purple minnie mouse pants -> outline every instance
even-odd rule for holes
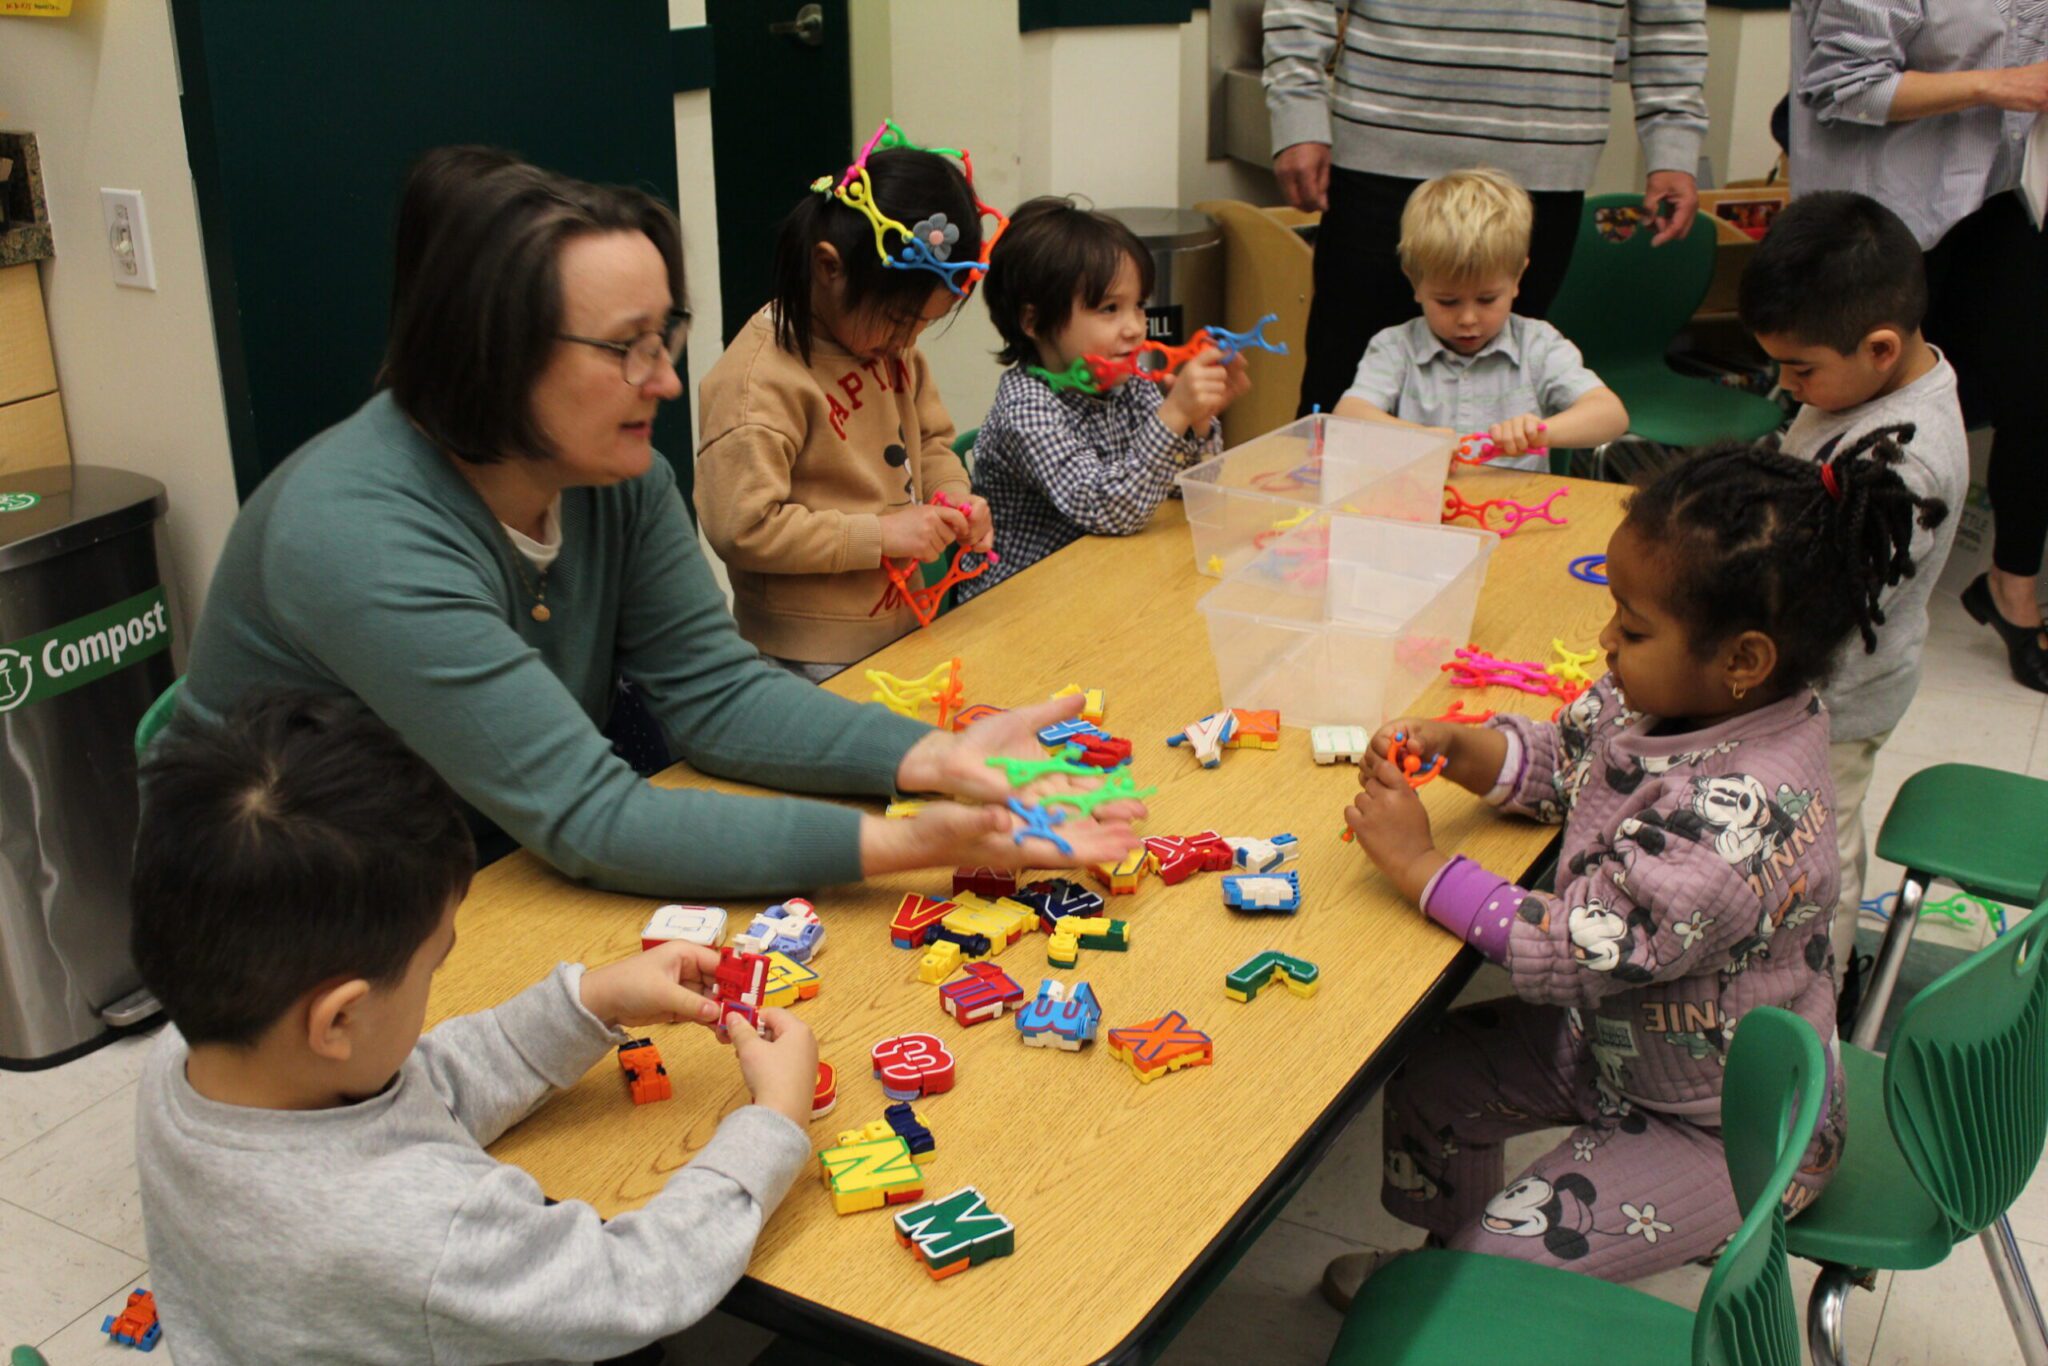
[[[1739,1226],[1741,1218],[1729,1180],[1719,1130],[1601,1097],[1594,1057],[1563,1008],[1509,999],[1475,1004],[1453,1012],[1423,1040],[1385,1088],[1383,1206],[1397,1218],[1429,1231],[1448,1247],[1538,1262],[1614,1281],[1627,1281],[1712,1256]],[[1805,1207],[1832,1175],[1840,1149],[1843,1110],[1838,1076],[1833,1096],[1786,1203],[1789,1212]],[[1509,1136],[1574,1125],[1563,1141],[1505,1186],[1503,1143]]]

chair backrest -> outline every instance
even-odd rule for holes
[[[1741,1016],[1728,1056],[1722,1102],[1722,1132],[1731,1181],[1745,1218],[1717,1261],[1701,1300],[1693,1328],[1693,1366],[1797,1366],[1800,1361],[1800,1316],[1788,1274],[1782,1201],[1816,1129],[1825,1095],[1825,1058],[1813,1026],[1791,1012],[1761,1006]]]
[[[1294,420],[1304,371],[1307,312],[1313,289],[1313,250],[1296,229],[1320,218],[1290,210],[1265,209],[1235,199],[1198,202],[1194,208],[1213,217],[1222,232],[1224,247],[1223,317],[1218,321],[1226,327],[1244,330],[1269,311],[1279,315],[1265,335],[1289,346],[1285,356],[1257,350],[1244,353],[1252,388],[1222,414],[1225,446],[1234,446]]]
[[[1710,288],[1716,260],[1716,232],[1710,215],[1697,215],[1685,238],[1652,249],[1657,224],[1642,213],[1640,195],[1615,194],[1587,197],[1569,268],[1547,313],[1548,319],[1580,348],[1588,366],[1598,373],[1632,362],[1661,362],[1672,338],[1687,324]]]
[[[134,749],[139,762],[154,739],[175,715],[178,699],[184,680],[182,676],[173,681],[153,702],[138,722],[134,737]]]
[[[2003,1214],[2031,1178],[2048,1136],[2048,974],[2040,970],[2048,945],[2048,899],[2015,928],[1928,986],[1907,1004],[1895,1029],[1885,1067],[1885,1111],[1909,1168],[1952,1225],[1956,1240],[1979,1232]]]
[[[952,444],[952,450],[968,467],[971,473],[971,458],[978,432],[978,427],[958,432]]]

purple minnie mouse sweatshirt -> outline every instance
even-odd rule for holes
[[[1507,969],[1523,999],[1574,1008],[1604,1085],[1630,1100],[1665,1113],[1717,1117],[1726,1051],[1742,1014],[1759,1005],[1781,1006],[1802,1016],[1830,1043],[1836,1026],[1829,932],[1838,880],[1827,714],[1811,689],[1706,729],[1665,736],[1653,734],[1657,720],[1631,711],[1610,678],[1601,679],[1551,724],[1505,715],[1488,723],[1509,737],[1509,759],[1496,796],[1506,810],[1565,825],[1556,894],[1524,890],[1460,856],[1442,871],[1424,894],[1427,914]]]

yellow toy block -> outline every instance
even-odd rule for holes
[[[1098,688],[1083,688],[1078,685],[1070,684],[1051,695],[1055,700],[1077,694],[1081,695],[1084,700],[1082,710],[1080,714],[1083,719],[1097,725],[1102,724],[1104,717],[1103,691]]]
[[[952,941],[941,940],[930,947],[922,957],[917,972],[918,979],[922,982],[933,984],[943,983],[959,966],[963,959],[961,947]]]
[[[800,1000],[812,1000],[819,992],[822,983],[819,973],[779,952],[768,953],[769,967],[763,998],[763,1006],[788,1007]]]
[[[1155,853],[1141,845],[1114,865],[1089,865],[1090,875],[1113,895],[1131,895],[1137,892],[1146,876],[1157,871],[1159,862]]]
[[[962,892],[952,896],[957,908],[942,920],[944,928],[959,934],[986,936],[990,944],[990,956],[996,956],[1037,924],[1037,914],[1032,908],[1009,898],[988,899],[972,893]]]
[[[905,800],[888,804],[884,813],[886,819],[907,819],[913,817],[923,810],[929,803],[922,800]]]
[[[886,1137],[862,1138],[852,1143],[844,1142],[820,1152],[821,1174],[836,1211],[842,1215],[892,1204],[902,1204],[921,1200],[924,1188],[923,1174],[913,1159],[905,1139],[890,1132]],[[886,1121],[878,1121],[885,1131],[889,1130]],[[859,1133],[871,1132],[873,1124]]]
[[[1078,961],[1079,943],[1078,935],[1066,928],[1071,922],[1070,918],[1059,922],[1059,928],[1049,937],[1047,951],[1048,963],[1053,966],[1069,968],[1074,967]]]

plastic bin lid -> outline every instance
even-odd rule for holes
[[[1123,223],[1148,247],[1155,250],[1192,248],[1221,243],[1221,228],[1209,214],[1193,210],[1176,208],[1116,208],[1105,211],[1108,216]]]
[[[111,467],[59,465],[0,473],[0,572],[38,563],[149,525],[163,516],[168,506],[165,489],[156,479]]]

